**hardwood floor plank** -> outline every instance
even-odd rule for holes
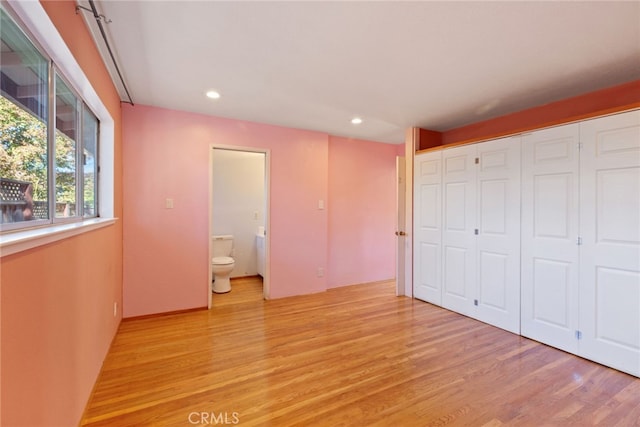
[[[324,293],[267,301],[261,299],[261,284],[255,279],[232,285],[232,293],[216,296],[213,309],[123,321],[105,362],[83,421],[83,426],[167,426],[204,425],[225,420],[244,426],[471,426],[636,425],[640,411],[640,380],[636,378],[417,300],[396,296],[393,281],[333,289]]]

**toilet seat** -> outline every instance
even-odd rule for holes
[[[212,260],[212,264],[215,265],[227,265],[232,264],[234,263],[234,259],[230,257],[214,257]]]

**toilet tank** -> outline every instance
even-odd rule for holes
[[[212,257],[231,257],[233,248],[233,235],[213,235],[212,238]]]

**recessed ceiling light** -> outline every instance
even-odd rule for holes
[[[211,90],[206,93],[206,96],[212,99],[218,99],[220,98],[220,94],[216,91]]]
[[[363,120],[359,117],[356,117],[351,120],[351,123],[357,125],[357,124],[361,124]]]

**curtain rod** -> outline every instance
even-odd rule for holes
[[[81,10],[88,11],[92,13],[96,21],[107,49],[117,73],[123,87],[129,100],[130,101],[125,101],[133,106],[134,104],[132,98],[126,85],[115,58],[107,38],[104,28],[102,24],[102,19],[107,23],[112,22],[103,15],[98,14],[96,7],[93,0],[88,0],[91,7],[91,9],[78,5],[76,5],[76,15],[80,9]]]

